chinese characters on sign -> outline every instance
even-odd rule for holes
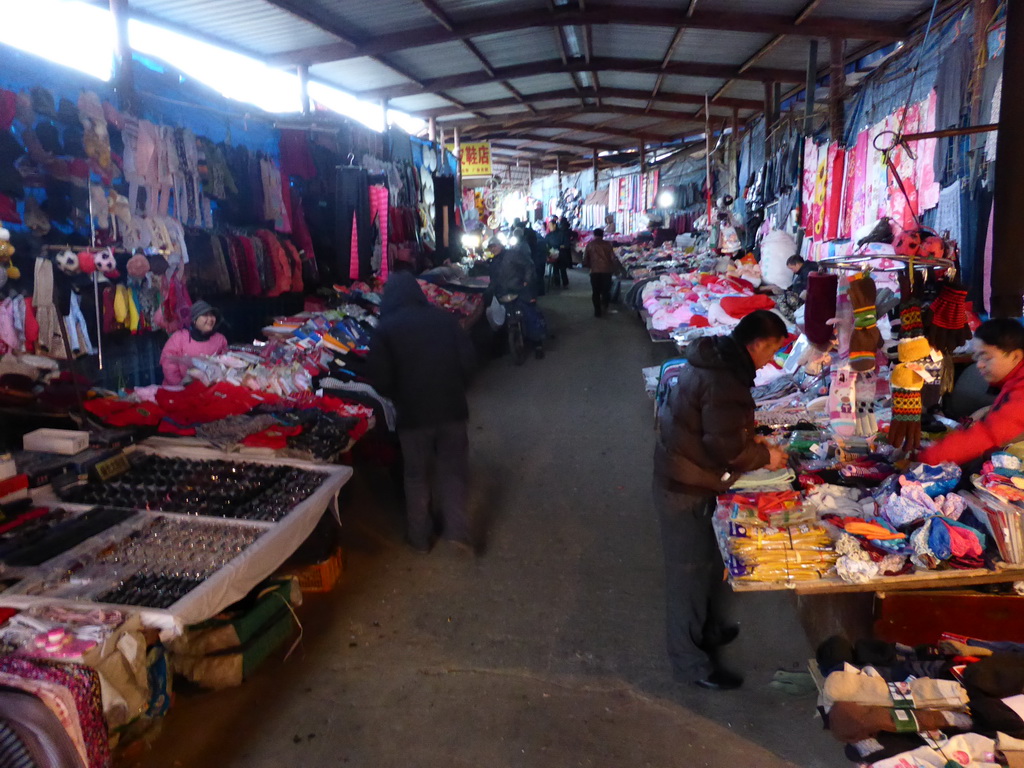
[[[492,172],[490,148],[489,142],[480,142],[478,143],[462,143],[460,150],[460,161],[461,173],[463,177],[484,176],[491,176]],[[453,150],[453,145],[448,145],[449,150]]]

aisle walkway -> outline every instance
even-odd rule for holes
[[[644,394],[639,369],[659,361],[671,348],[654,349],[633,313],[593,320],[586,277],[576,272],[571,291],[542,300],[557,334],[546,359],[514,368],[507,358],[491,363],[473,387],[471,432],[474,506],[488,519],[487,551],[476,561],[442,548],[425,557],[401,546],[400,504],[383,473],[359,473],[345,531],[349,569],[343,586],[329,596],[309,598],[301,613],[305,621],[304,647],[285,663],[274,661],[238,690],[181,696],[152,752],[137,763],[146,768],[277,768],[289,766],[516,768],[721,766],[729,768],[842,765],[842,747],[821,730],[812,697],[791,698],[766,687],[775,668],[802,669],[809,652],[796,618],[795,600],[788,594],[744,596],[736,604],[742,631],[728,657],[749,676],[740,692],[713,693],[672,683],[663,647],[663,588],[657,524],[649,504],[651,404]]]

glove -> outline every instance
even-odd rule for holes
[[[854,312],[854,328],[850,343],[850,366],[855,371],[873,371],[876,367],[876,352],[882,344],[881,334],[877,327],[876,288],[874,281],[866,275],[860,275],[850,279],[848,293]]]
[[[893,387],[893,397],[892,420],[889,427],[888,440],[893,447],[907,451],[917,450],[920,446],[921,440],[921,423],[922,401],[920,390],[910,390]]]

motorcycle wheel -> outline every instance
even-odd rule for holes
[[[510,319],[509,326],[509,344],[515,365],[519,366],[524,363],[527,355],[525,341],[523,336],[521,318]]]

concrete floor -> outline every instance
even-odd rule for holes
[[[541,300],[556,336],[546,359],[515,368],[507,357],[494,361],[481,374],[471,393],[472,505],[486,532],[486,551],[475,559],[440,547],[424,557],[402,546],[401,503],[385,471],[358,470],[343,535],[348,557],[346,579],[331,595],[308,597],[301,611],[304,643],[286,663],[276,657],[240,688],[216,693],[181,693],[152,749],[131,763],[144,768],[279,768],[283,766],[462,767],[471,768],[599,766],[831,767],[844,764],[841,746],[820,728],[814,696],[790,697],[767,687],[775,669],[802,670],[810,653],[795,598],[786,592],[736,596],[734,611],[742,630],[725,659],[748,676],[740,692],[709,692],[672,682],[663,643],[663,579],[657,523],[650,504],[651,404],[644,393],[639,369],[671,356],[672,346],[651,344],[633,312],[593,319],[586,276],[575,272],[571,291]]]

